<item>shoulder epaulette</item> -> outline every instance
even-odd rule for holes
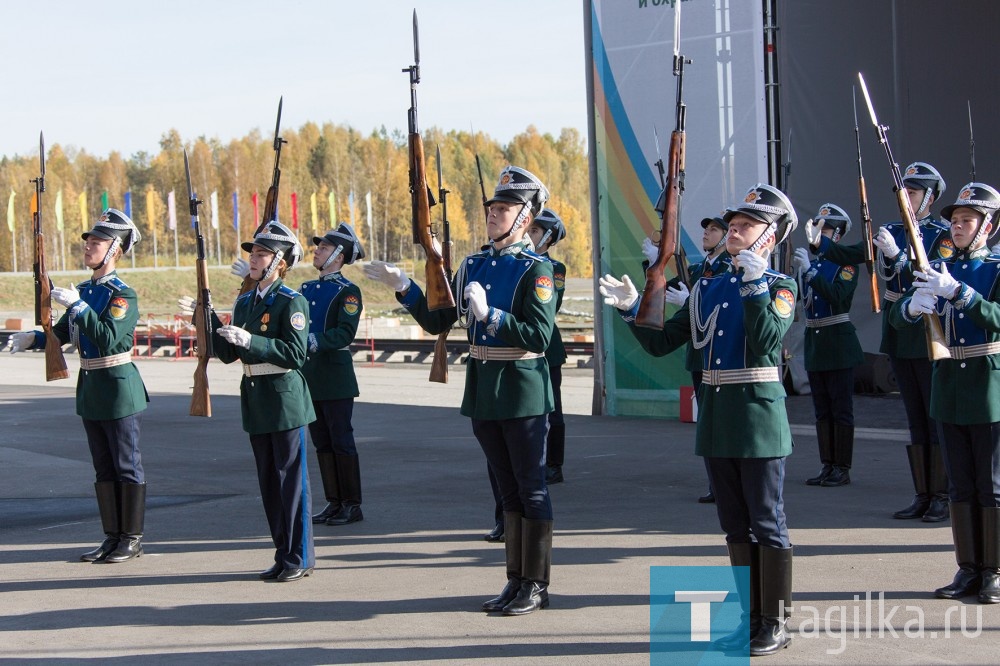
[[[299,295],[299,292],[284,284],[283,284],[278,288],[277,294],[281,295],[287,298],[292,299]]]
[[[255,288],[241,294],[236,298],[237,302],[250,299],[254,296],[255,292]]]

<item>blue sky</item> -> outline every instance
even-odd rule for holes
[[[115,149],[127,157],[140,150],[156,153],[161,134],[175,127],[186,141],[202,135],[227,141],[256,127],[269,137],[279,96],[284,96],[283,127],[297,127],[307,121],[345,123],[365,133],[381,126],[405,130],[409,93],[404,69],[412,62],[411,15],[415,7],[419,18],[422,79],[418,91],[420,126],[482,131],[503,143],[532,123],[542,132],[558,133],[562,127],[575,127],[585,136],[586,118],[583,0],[349,0],[217,1],[172,0],[168,2],[38,0],[4,3],[4,39],[0,41],[0,156],[36,152],[38,131],[44,130],[47,144],[74,146],[103,157]]]

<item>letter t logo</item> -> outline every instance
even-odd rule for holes
[[[675,595],[675,602],[687,602],[691,604],[690,614],[691,624],[691,642],[706,642],[711,640],[711,616],[710,607],[712,602],[723,602],[728,595],[728,591],[698,591],[676,590]]]

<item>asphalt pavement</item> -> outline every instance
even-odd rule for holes
[[[485,462],[466,419],[457,414],[465,372],[453,365],[449,385],[427,383],[427,364],[357,365],[362,394],[353,421],[361,458],[365,521],[349,526],[316,528],[317,571],[295,583],[263,583],[255,574],[270,565],[272,551],[256,484],[252,454],[239,422],[238,369],[211,362],[212,418],[188,417],[193,361],[161,359],[137,361],[153,399],[143,419],[142,450],[149,494],[143,557],[119,565],[82,564],[77,557],[102,539],[83,427],[74,413],[74,380],[45,383],[41,353],[0,357],[0,661],[57,663],[91,660],[109,663],[315,664],[404,663],[491,664],[508,657],[529,664],[649,664],[650,566],[729,564],[714,508],[694,501],[706,488],[703,464],[693,453],[694,425],[671,421],[591,416],[592,373],[571,367],[564,372],[564,402],[567,415],[566,481],[550,488],[556,513],[550,608],[520,618],[483,614],[478,606],[504,586],[503,547],[481,539],[494,520]],[[819,469],[808,395],[787,400],[797,448],[787,461],[786,510],[796,553],[792,627],[798,631],[789,649],[762,661],[775,664],[994,664],[1000,608],[932,599],[931,590],[950,581],[955,569],[949,525],[893,520],[890,514],[908,503],[913,492],[905,460],[905,417],[897,395],[857,398],[858,438],[851,485],[839,488],[809,488],[802,482]],[[314,502],[323,502],[314,455],[309,464]],[[680,663],[691,655],[681,649],[666,663]],[[68,357],[75,378],[76,356]]]

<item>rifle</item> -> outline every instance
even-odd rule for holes
[[[883,145],[892,173],[894,191],[896,195],[897,203],[917,269],[926,273],[929,269],[929,264],[924,246],[911,209],[907,193],[903,182],[898,163],[894,160],[887,137],[888,126],[879,124],[864,78],[860,72],[858,76],[864,97],[874,125],[879,137],[879,142]],[[925,313],[923,318],[928,349],[928,356],[932,361],[951,357],[940,320],[935,314]]]
[[[207,373],[207,364],[213,354],[212,343],[212,312],[211,293],[208,280],[205,242],[200,225],[198,206],[204,202],[196,198],[192,185],[188,157],[185,149],[184,154],[184,162],[189,198],[189,210],[196,237],[196,257],[197,301],[194,312],[193,321],[196,331],[196,353],[198,360],[194,375],[194,385],[189,412],[191,416],[211,417],[211,406]]]
[[[868,271],[870,280],[869,289],[872,313],[877,313],[881,311],[880,297],[877,280],[874,268],[874,255],[872,222],[869,211],[865,180],[863,175],[862,158],[859,129],[856,108],[856,90],[852,85],[852,102],[854,109],[855,128],[857,151],[857,156],[861,220],[862,224],[862,236],[864,255],[864,262]]]
[[[971,101],[967,100],[969,124],[969,134],[970,138],[969,143],[969,147],[971,171],[971,181],[976,182],[975,149],[975,145],[971,112]]]
[[[678,279],[687,286],[691,286],[688,269],[687,268],[688,264],[685,252],[678,228],[678,236],[676,246],[676,253],[675,257],[677,274]],[[664,163],[661,155],[657,132],[654,124],[653,132],[654,134],[654,143],[658,159],[654,164],[658,171],[661,190],[665,189],[666,184]],[[678,227],[681,222],[678,219]]]
[[[793,266],[792,261],[794,254],[794,247],[791,238],[790,233],[783,243],[779,257],[778,271],[786,275],[793,275]],[[782,165],[781,191],[788,195],[789,193],[789,183],[792,164],[791,157],[792,129],[789,129],[788,142],[788,147],[786,153],[786,159]],[[794,315],[794,321],[799,321],[799,308],[796,308]]]
[[[272,176],[272,182],[267,192],[262,220],[253,234],[255,236],[262,231],[268,223],[277,219],[278,207],[279,184],[281,172],[279,168],[281,145],[288,142],[279,136],[283,96],[279,101],[273,144],[273,149],[275,153],[275,158]],[[239,291],[239,295],[256,288],[256,282],[248,275],[244,278]]]
[[[673,53],[673,74],[676,78],[676,99],[675,128],[671,135],[668,153],[662,217],[657,258],[646,270],[646,280],[635,324],[643,327],[662,330],[664,322],[666,280],[665,270],[677,247],[679,235],[679,206],[684,187],[686,107],[682,99],[684,65],[693,62],[679,53],[680,25],[680,3],[675,3],[674,8],[675,13]]]
[[[444,269],[450,285],[452,278],[452,242],[450,238],[450,224],[448,220],[446,199],[449,192],[443,185],[441,157],[440,147],[437,145],[436,152],[438,187],[438,200],[442,208],[442,222],[443,236],[442,253],[444,265]],[[447,339],[450,331],[444,331],[438,335],[435,344],[429,381],[440,383],[448,383],[448,360]]]
[[[426,177],[426,169],[422,139],[418,130],[416,86],[420,81],[418,28],[416,10],[413,10],[413,30],[414,64],[402,71],[409,74],[411,106],[408,111],[408,126],[409,186],[411,194],[413,242],[423,248],[426,257],[425,268],[427,308],[432,311],[456,306],[444,265],[444,259],[434,243],[434,234],[431,228],[430,208],[434,203]]]
[[[69,373],[60,342],[53,331],[51,297],[52,283],[48,275],[45,261],[44,238],[42,224],[42,194],[45,190],[45,153],[43,133],[40,132],[39,145],[39,156],[40,172],[38,178],[30,180],[35,184],[35,204],[32,217],[34,241],[33,272],[35,292],[35,324],[41,326],[45,336],[45,369],[47,381],[69,378]]]

